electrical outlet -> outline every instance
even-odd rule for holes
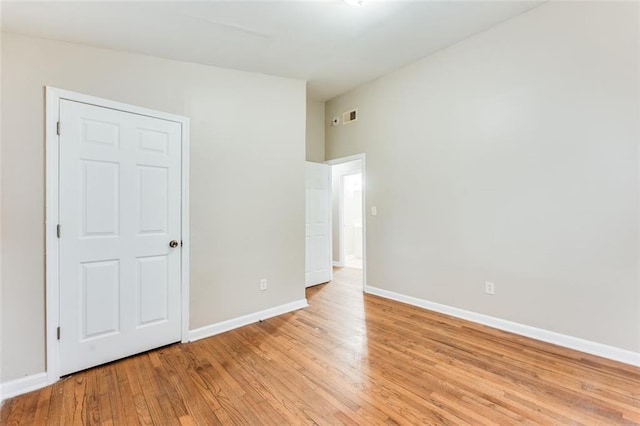
[[[485,282],[485,293],[490,295],[494,295],[495,293],[495,287],[494,283],[490,282],[486,281],[488,282]]]
[[[264,278],[260,280],[260,290],[263,291],[267,290],[267,280],[268,279]]]

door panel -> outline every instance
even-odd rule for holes
[[[60,100],[60,212],[60,368],[63,375],[178,341],[181,337],[180,247],[170,249],[169,240],[181,240],[181,124],[173,122],[66,100]]]
[[[168,171],[166,167],[160,167],[138,166],[138,188],[140,212],[139,213],[139,234],[152,233],[156,233],[167,234],[167,206],[169,197],[168,178]]]
[[[168,266],[166,256],[152,256],[154,257],[138,258],[138,294],[140,303],[138,307],[138,321],[137,326],[142,326],[161,321],[166,321],[168,317]]]
[[[330,226],[330,166],[322,164],[306,162],[306,230],[305,253],[305,281],[306,287],[330,281],[332,277]]]
[[[83,173],[80,181],[81,191],[81,216],[84,237],[114,236],[118,234],[119,210],[119,164],[108,162],[82,160]]]
[[[82,340],[119,332],[120,328],[120,305],[119,301],[120,279],[119,263],[116,259],[111,261],[87,262],[81,264],[81,275],[82,299],[81,306],[82,318],[86,318],[83,329]]]

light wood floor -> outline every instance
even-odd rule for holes
[[[0,424],[102,424],[106,425],[235,424],[253,425],[320,424],[374,425],[379,424],[588,424],[640,424],[640,369],[535,341],[361,293],[359,283],[361,271],[345,269],[337,270],[333,283],[308,289],[309,308],[197,342],[173,345],[73,375],[52,386],[6,401],[0,411]]]

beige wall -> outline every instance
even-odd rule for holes
[[[325,107],[324,102],[319,101],[315,101],[308,99],[306,105],[306,160],[314,162],[324,162],[325,156],[325,146],[324,109]]]
[[[326,117],[338,116],[349,108],[359,108],[358,123],[326,128],[327,160],[365,151],[367,158],[367,205],[377,206],[378,214],[367,218],[368,285],[629,350],[640,351],[640,335],[638,155],[639,131],[639,52],[638,5],[634,3],[550,2],[327,103]],[[484,295],[484,281],[495,282],[496,295]]]
[[[2,60],[1,49],[0,51],[0,309],[2,309],[3,304],[2,275],[2,238],[1,233],[3,220],[2,215],[3,201],[4,197],[2,191],[2,175],[3,177],[2,168],[2,125],[1,107],[2,85]],[[0,383],[2,383],[2,372],[3,346],[4,348],[3,342],[2,311],[0,311]],[[2,32],[0,32],[0,49],[4,37]],[[2,5],[0,5],[0,14],[1,12]],[[2,395],[0,395],[0,399],[2,399]]]
[[[304,298],[304,220],[305,82],[222,69],[64,43],[4,34],[2,38],[2,229],[2,381],[44,371],[45,353],[44,328],[44,86],[47,85],[191,117],[191,274],[190,329],[196,328]],[[265,276],[269,281],[269,291],[259,292],[259,280]]]

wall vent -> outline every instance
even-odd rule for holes
[[[357,109],[354,109],[343,113],[343,121],[342,119],[343,125],[344,125],[348,124],[352,122],[357,121],[358,113]]]

